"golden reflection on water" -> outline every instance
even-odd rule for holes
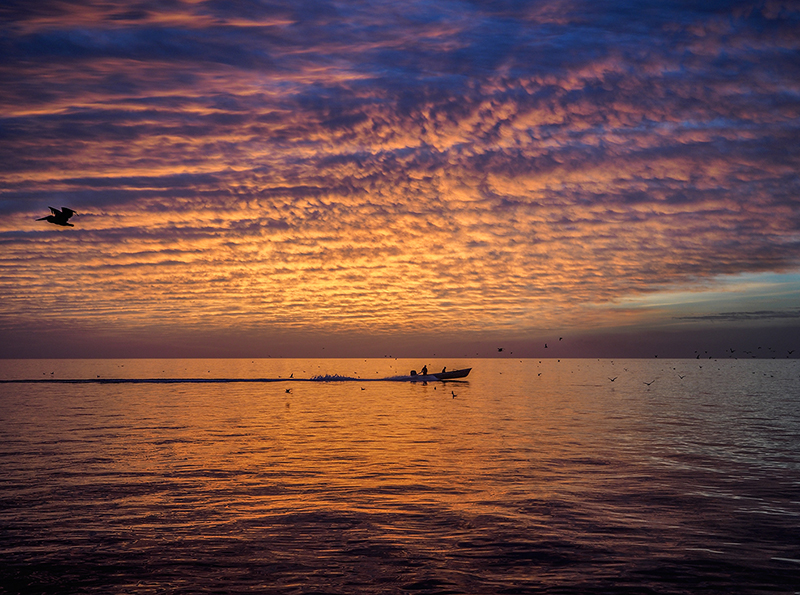
[[[329,360],[231,361],[213,360],[109,361],[27,363],[22,367],[51,366],[55,375],[182,378],[281,377],[278,382],[199,384],[2,384],[1,450],[7,478],[0,488],[8,534],[1,540],[29,562],[40,556],[31,528],[47,536],[51,557],[85,560],[85,565],[143,560],[138,572],[157,586],[166,584],[152,568],[188,563],[181,580],[211,580],[205,561],[225,575],[210,582],[225,591],[250,588],[252,568],[263,568],[261,587],[314,586],[318,591],[348,591],[347,580],[358,580],[370,592],[383,592],[374,585],[437,585],[426,580],[449,581],[457,592],[492,592],[517,586],[583,585],[581,592],[607,592],[622,568],[642,576],[635,588],[654,589],[666,579],[648,574],[647,559],[660,559],[676,573],[713,581],[721,591],[733,584],[681,563],[690,547],[723,552],[733,575],[746,582],[782,575],[770,556],[792,559],[797,510],[791,490],[798,420],[790,397],[794,363],[748,362],[745,376],[730,362],[725,375],[702,376],[687,362],[624,361],[489,360],[461,361]],[[427,383],[371,381],[422,366],[474,367],[467,382]],[[343,382],[299,381],[316,373],[350,374],[357,379]],[[757,370],[779,376],[772,387],[749,380]],[[87,571],[84,583],[103,581]],[[766,586],[779,587],[785,583],[773,577]],[[5,375],[24,374],[12,364]]]

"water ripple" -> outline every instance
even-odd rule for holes
[[[434,384],[337,382],[297,383],[290,394],[277,383],[7,383],[0,386],[0,590],[4,593],[592,593],[794,593],[800,581],[800,415],[796,367],[770,363],[772,378],[754,389],[750,378],[762,362],[725,363],[727,370],[691,385],[660,383],[646,390],[634,375],[652,378],[666,362],[624,362],[632,378],[621,375],[612,387],[595,381],[611,375],[609,362],[517,362],[479,361],[455,398]],[[223,379],[240,372],[204,361],[131,362],[124,366],[146,378],[171,366],[195,377],[205,369]],[[253,362],[254,378],[289,376],[286,362]],[[385,361],[342,363],[359,375],[391,376],[376,369]],[[296,370],[319,368],[330,361],[295,361]],[[87,370],[101,373],[102,363],[88,362]]]

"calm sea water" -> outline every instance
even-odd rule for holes
[[[0,379],[92,379],[95,383],[0,383],[0,593],[800,593],[800,360],[757,360],[351,360],[0,360]],[[425,364],[432,370],[474,367],[467,381],[418,383],[379,380]],[[128,379],[275,379],[257,383],[98,383],[107,378]],[[297,380],[326,373],[356,378],[330,383]]]

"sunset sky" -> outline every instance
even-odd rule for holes
[[[0,20],[0,357],[205,356],[464,356],[595,357],[716,355],[800,356],[800,293],[800,5],[793,1],[746,2],[307,0],[41,1],[3,2]],[[36,220],[49,214],[48,206],[74,208],[71,229]]]

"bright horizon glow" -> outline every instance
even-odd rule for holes
[[[707,313],[718,312],[726,304],[734,308],[755,308],[764,307],[779,308],[786,311],[800,310],[800,273],[744,273],[731,276],[722,276],[704,281],[700,287],[686,287],[672,291],[662,291],[641,296],[621,298],[618,302],[618,308],[667,308]]]

